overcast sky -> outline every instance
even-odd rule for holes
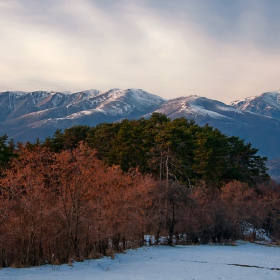
[[[227,103],[231,101],[273,90],[280,90],[280,0],[91,0],[0,0],[0,91],[15,90],[27,91],[42,90],[68,90],[73,92],[86,89],[137,88],[159,95],[167,99],[194,94],[222,101]]]

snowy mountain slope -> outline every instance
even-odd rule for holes
[[[6,92],[0,93],[0,121],[3,121],[26,116],[43,119],[54,116],[55,117],[64,117],[82,111],[94,109],[102,109],[106,110],[106,113],[111,115],[128,114],[135,110],[141,111],[145,112],[155,108],[162,104],[165,100],[162,98],[148,93],[142,90],[136,89],[129,89],[125,90],[115,89],[107,91],[91,90],[74,93],[48,92]]]
[[[27,114],[38,112],[54,108],[72,105],[89,99],[93,97],[100,92],[95,90],[91,90],[89,91],[80,92],[72,94],[56,92],[39,91],[31,92],[6,92],[0,93],[0,121],[4,121],[10,119],[21,117]]]
[[[186,97],[182,97],[170,100],[161,105],[156,111],[167,115],[171,118],[181,117],[192,118],[194,119],[203,117],[208,118],[219,119],[225,121],[235,121],[231,117],[225,116],[227,115],[223,113],[228,111],[237,113],[241,113],[241,111],[237,110],[218,101],[212,100],[202,97],[195,95]]]
[[[185,117],[189,119],[193,119],[202,124],[202,125],[208,122],[215,123],[235,124],[244,125],[248,125],[253,124],[256,119],[260,121],[265,123],[270,126],[279,125],[279,121],[248,111],[244,111],[239,109],[234,108],[219,101],[208,99],[207,98],[194,95],[191,96],[178,98],[167,101],[160,106],[156,111],[165,114],[171,118]]]
[[[264,93],[259,96],[250,97],[232,102],[230,104],[232,107],[243,111],[247,111],[274,118],[280,120],[280,92],[268,92]]]
[[[22,141],[33,141],[38,137],[42,139],[53,134],[57,128],[64,129],[71,126],[80,124],[95,125],[101,122],[111,122],[126,118],[137,118],[143,115],[151,112],[160,106],[165,100],[158,96],[151,94],[139,89],[128,89],[126,90],[114,89],[107,91],[91,90],[74,93],[49,92],[45,91],[28,92],[6,92],[0,93],[0,134],[6,134],[11,138]]]

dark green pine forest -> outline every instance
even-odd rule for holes
[[[252,185],[269,179],[265,165],[267,158],[257,155],[258,149],[252,147],[250,143],[246,143],[237,137],[225,135],[218,130],[208,125],[200,127],[194,121],[183,118],[172,120],[160,113],[153,113],[149,119],[127,120],[117,123],[103,123],[94,127],[84,126],[75,126],[63,131],[57,130],[53,136],[46,139],[42,142],[38,141],[34,144],[29,143],[30,146],[39,145],[49,148],[56,153],[65,150],[70,150],[76,147],[80,141],[84,141],[93,149],[97,151],[98,158],[110,165],[118,165],[125,172],[132,168],[137,168],[142,173],[150,173],[161,180],[166,179],[177,182],[187,187],[194,186],[203,181],[208,187],[220,187],[231,181],[236,180]]]

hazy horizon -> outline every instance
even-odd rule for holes
[[[278,14],[280,2],[273,0],[224,1],[220,0],[180,0],[174,1],[138,0],[134,1],[122,0],[55,0],[0,0],[0,91],[14,90],[27,91],[43,90],[66,91],[72,92],[91,89],[106,90],[112,88],[139,88],[167,99],[195,94],[227,103],[231,101],[261,94],[268,91],[278,91],[280,87],[278,70],[280,63],[280,39],[277,35],[280,29],[280,18]]]

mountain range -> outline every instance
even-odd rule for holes
[[[280,147],[279,143],[280,135],[280,92],[268,92],[261,95],[232,102],[228,105],[219,101],[194,95],[167,100],[139,89],[114,89],[103,91],[93,89],[74,93],[64,92],[37,91],[31,92],[8,91],[0,93],[0,136],[5,134],[17,141],[34,141],[38,138],[43,141],[47,136],[52,136],[56,129],[64,129],[76,125],[88,125],[93,126],[102,122],[112,122],[119,121],[125,118],[130,119],[134,118],[147,117],[154,112],[160,112],[173,119],[183,117],[194,120],[200,125],[208,124],[220,130],[227,135],[234,135],[252,143],[252,146],[259,149],[259,154],[270,159],[280,158]]]

